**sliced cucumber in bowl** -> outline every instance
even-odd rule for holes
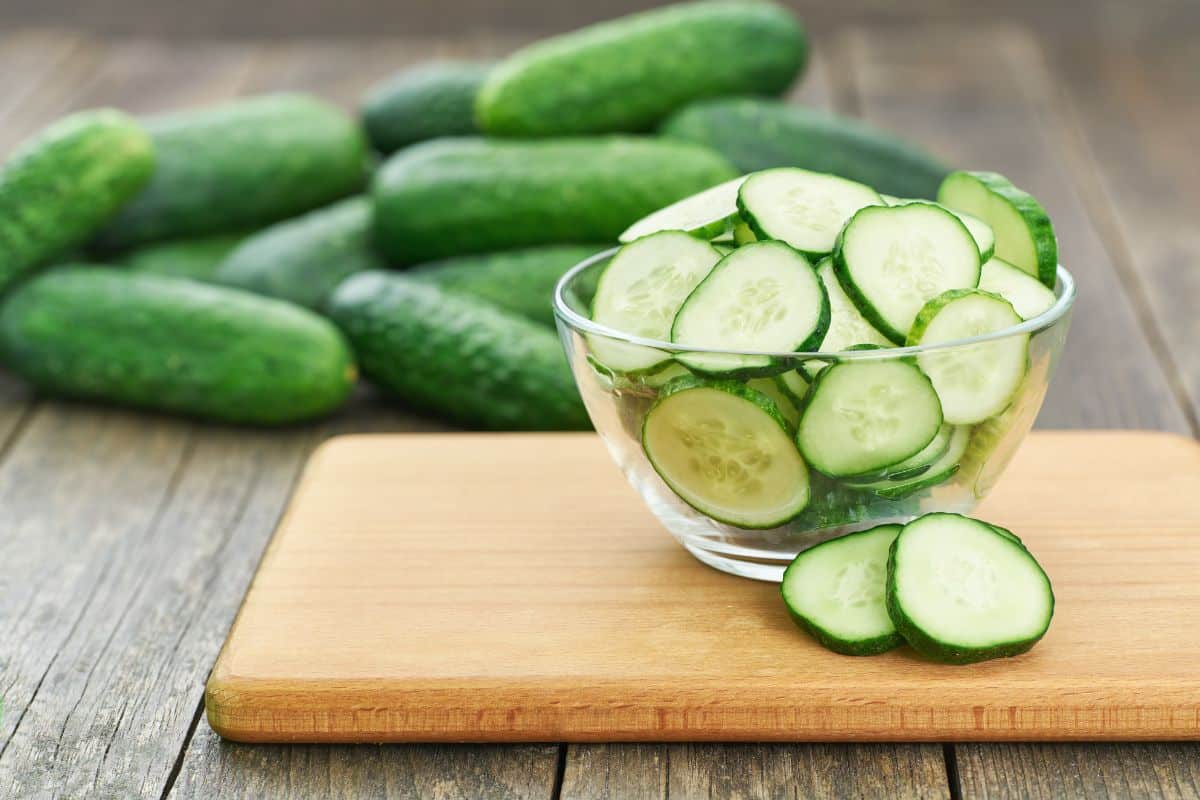
[[[883,205],[883,200],[875,190],[862,184],[835,176],[796,168],[776,168],[751,174],[739,188],[737,204],[741,215],[757,238],[782,241],[810,257],[820,258],[830,252],[843,225],[861,208],[871,205]]]
[[[855,483],[856,488],[870,492],[877,496],[888,500],[897,501],[910,497],[924,490],[944,483],[959,472],[964,455],[970,442],[972,430],[970,426],[950,426],[951,432],[944,451],[930,464],[915,474],[911,471],[907,477],[893,475],[885,479],[863,484]]]
[[[1001,296],[1010,302],[1019,316],[1026,320],[1034,318],[1045,312],[1055,305],[1057,298],[1054,292],[1038,280],[1024,271],[995,256],[983,265],[978,288]]]
[[[625,244],[657,232],[670,230],[683,231],[701,239],[712,239],[728,232],[738,223],[737,199],[738,191],[746,176],[742,176],[718,185],[683,199],[650,214],[634,223],[619,236],[618,241]]]

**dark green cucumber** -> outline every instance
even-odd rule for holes
[[[725,98],[698,102],[680,110],[664,122],[659,132],[666,137],[705,145],[723,154],[742,173],[778,167],[801,167],[815,172],[830,173],[869,185],[877,191],[907,197],[935,198],[940,182],[950,170],[937,159],[914,145],[887,132],[853,119],[779,101],[754,98]]]
[[[630,224],[662,206],[736,176],[722,157],[702,147],[641,137],[613,136],[521,142],[464,138],[421,143],[397,153],[378,171],[373,186],[376,243],[385,255],[398,263],[412,263],[458,255],[553,243],[614,240]]]
[[[337,285],[351,274],[384,266],[383,261],[370,246],[371,204],[365,196],[350,198],[269,227],[246,240],[230,254],[219,267],[215,277],[218,282],[257,293],[284,299],[309,308],[318,309]]]
[[[100,110],[79,113],[60,120],[18,147],[0,168],[0,291],[22,275],[61,256],[84,242],[147,182],[154,168],[154,151],[149,137],[135,120],[116,110]]]
[[[389,153],[416,142],[439,137],[465,135],[478,132],[474,109],[476,97],[483,82],[493,67],[492,62],[458,61],[441,61],[426,64],[399,72],[371,89],[365,97],[361,111],[363,125],[374,148],[383,153]]]
[[[439,286],[450,291],[471,295],[490,302],[499,307],[549,326],[554,326],[552,297],[554,286],[565,271],[608,246],[604,244],[584,245],[567,244],[542,246],[488,254],[464,256],[420,265],[408,271],[407,275]]]
[[[53,395],[103,401],[235,423],[283,424],[321,416],[342,405],[357,374],[347,342],[327,320],[293,305],[195,281],[90,265],[69,265],[41,274],[15,288],[0,304],[0,349],[5,365],[39,389]]]
[[[371,271],[351,276],[333,292],[325,311],[347,334],[367,377],[412,406],[466,426],[493,429],[583,429],[590,425],[557,336],[541,325],[477,299],[454,293],[398,273]]]
[[[540,136],[646,130],[680,106],[697,99],[732,94],[777,95],[787,88],[806,63],[807,45],[804,31],[794,16],[781,7],[769,3],[705,2],[675,5],[592,26],[533,44],[502,62],[485,83],[478,98],[477,113],[483,129],[491,135]]]
[[[247,236],[243,234],[215,234],[208,236],[176,240],[147,245],[122,254],[115,262],[136,271],[186,278],[208,282],[212,282],[220,264]]]
[[[153,141],[158,165],[150,182],[102,231],[96,242],[101,249],[116,250],[151,241],[255,228],[328,203],[362,188],[366,174],[366,150],[363,136],[353,121],[336,108],[306,95],[269,95],[209,109],[180,112],[147,119],[145,126]]]

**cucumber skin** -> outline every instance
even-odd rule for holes
[[[353,386],[357,372],[346,341],[330,323],[315,314],[285,303],[195,281],[91,265],[71,265],[51,270],[22,284],[0,303],[0,352],[6,365],[40,390],[59,396],[98,400],[226,422],[271,425],[291,423],[328,414],[342,404]]]
[[[973,296],[981,296],[1002,302],[1011,309],[1011,304],[1004,298],[997,294],[976,288],[949,290],[927,301],[914,319],[912,328],[906,340],[900,344],[910,347],[920,345],[920,341],[928,326],[947,305],[962,298]],[[1014,309],[1013,314],[1019,320],[1021,319]],[[1020,325],[1019,321],[1013,325]]]
[[[789,615],[795,624],[811,636],[826,649],[846,656],[870,656],[884,653],[903,645],[905,641],[898,631],[872,638],[851,642],[833,635],[813,621],[793,610],[784,593],[788,572],[800,557],[817,549],[828,543],[859,535],[870,533],[881,527],[893,527],[893,522],[865,530],[850,533],[820,543],[799,554],[785,570],[780,586],[780,592]]]
[[[355,196],[268,227],[242,242],[218,267],[215,276],[217,282],[318,310],[337,285],[351,274],[384,266],[383,260],[370,246],[371,204],[366,196]]]
[[[776,167],[799,167],[818,172],[830,173],[871,186],[877,191],[900,196],[932,199],[950,169],[937,159],[905,141],[859,121],[776,100],[742,97],[699,101],[684,108],[666,120],[658,131],[665,137],[705,145],[723,154],[741,172],[753,172]]]
[[[55,123],[20,145],[0,168],[0,292],[19,278],[82,244],[146,184],[154,170],[155,156],[151,139],[134,119],[116,110],[104,109],[73,114]]]
[[[102,251],[113,251],[156,240],[196,236],[256,228],[329,203],[361,189],[366,177],[367,153],[364,138],[355,124],[339,110],[307,95],[284,94],[263,96],[208,109],[180,112],[147,119],[144,126],[152,138],[158,164],[150,181],[100,233],[94,244]]]
[[[471,297],[456,294],[399,273],[368,271],[350,277],[335,290],[326,305],[326,312],[349,338],[366,377],[412,406],[469,427],[503,430],[587,429],[590,424],[557,336],[545,327]]]
[[[449,291],[463,293],[488,301],[499,307],[550,327],[555,325],[553,306],[553,290],[561,276],[570,268],[606,248],[607,243],[550,245],[502,252],[465,256],[419,265],[408,270],[405,275],[437,285]]]
[[[932,660],[951,665],[965,665],[1000,658],[1012,657],[1028,652],[1043,638],[1053,617],[1055,603],[1052,586],[1048,578],[1042,570],[1050,596],[1050,607],[1046,627],[1034,638],[1020,642],[1004,643],[990,647],[972,648],[951,647],[923,632],[904,611],[899,599],[895,578],[897,549],[904,534],[903,529],[890,548],[888,561],[886,597],[888,613],[897,629],[907,643],[920,654]],[[1021,550],[1025,557],[1033,559],[1029,552],[1020,541],[999,531],[995,527],[963,515],[944,512],[934,512],[942,516],[956,516],[978,523],[991,530],[993,534]]]
[[[1045,210],[1033,196],[1015,186],[1004,176],[998,173],[982,171],[957,171],[945,177],[943,185],[960,175],[968,175],[979,181],[988,191],[1005,199],[1015,208],[1032,230],[1036,253],[1038,272],[1036,276],[1044,285],[1053,290],[1056,283],[1058,256],[1056,235],[1051,221]],[[940,187],[937,199],[942,200]]]
[[[114,263],[135,271],[214,283],[217,269],[228,255],[247,237],[242,234],[215,234],[210,236],[182,239],[147,245],[124,253]]]
[[[377,151],[387,154],[419,141],[441,137],[468,135],[478,132],[474,111],[475,100],[484,81],[495,65],[491,62],[469,61],[439,61],[402,71],[369,89],[361,108],[361,120],[370,142]]]
[[[408,147],[387,161],[376,176],[371,193],[375,204],[375,243],[394,262],[407,264],[466,254],[578,241],[612,241],[632,223],[661,207],[736,176],[724,159],[706,149],[643,137],[613,136],[528,142],[467,138],[438,140]]]
[[[478,121],[487,134],[530,137],[647,130],[672,111],[698,98],[741,93],[772,95],[782,93],[802,70],[807,60],[807,40],[799,21],[782,7],[767,3],[703,2],[670,6],[595,25],[543,41],[515,53],[496,68],[480,92],[476,108]]]

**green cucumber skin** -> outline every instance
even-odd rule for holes
[[[0,168],[0,292],[22,276],[83,244],[146,184],[154,170],[155,156],[151,139],[134,119],[116,110],[104,109],[78,113],[60,120],[19,146]]]
[[[561,276],[570,268],[606,248],[607,243],[550,245],[501,252],[457,257],[415,266],[405,273],[410,277],[437,285],[449,291],[468,294],[547,326],[554,327],[553,290]]]
[[[137,271],[214,283],[217,270],[226,257],[247,237],[243,234],[215,234],[210,236],[174,240],[142,246],[123,254],[113,263]]]
[[[909,197],[933,198],[949,168],[919,148],[895,136],[855,120],[776,100],[742,97],[699,101],[680,110],[664,122],[659,133],[666,137],[707,146],[723,154],[740,172],[753,172],[776,167],[800,167],[813,171],[833,174],[871,186],[880,192]]]
[[[307,95],[266,95],[209,109],[180,112],[147,119],[144,126],[152,138],[158,162],[150,181],[97,236],[96,247],[102,251],[119,250],[152,241],[252,229],[319,207],[361,189],[366,177],[367,155],[364,137],[353,121],[337,109]]]
[[[371,88],[364,99],[361,109],[362,124],[373,147],[379,152],[387,154],[417,142],[440,137],[469,135],[479,132],[474,113],[475,101],[481,87],[494,66],[492,62],[470,61],[442,61],[427,64],[400,72]]]
[[[468,138],[439,140],[415,145],[394,155],[377,173],[372,191],[375,208],[375,242],[385,256],[397,263],[408,264],[460,255],[548,244],[588,241],[612,241],[633,222],[670,203],[737,176],[721,156],[700,147],[642,137],[610,136],[525,142]]]
[[[326,312],[349,338],[367,378],[414,407],[468,427],[503,430],[587,429],[590,425],[557,336],[545,327],[480,300],[452,292],[399,273],[368,271],[350,277],[335,290],[326,305]]]
[[[291,423],[326,415],[342,405],[354,383],[357,371],[346,341],[327,320],[290,304],[189,280],[91,265],[68,265],[37,276],[19,286],[0,303],[0,351],[7,366],[42,391],[58,396],[97,400],[226,422],[271,425]]]
[[[802,70],[807,60],[807,38],[798,20],[784,8],[769,3],[703,2],[670,6],[595,25],[543,41],[515,53],[496,68],[479,93],[476,110],[482,130],[493,135],[537,137],[648,130],[674,110],[698,98],[744,93],[767,95],[781,94]]]
[[[1051,583],[1042,570],[1050,593],[1050,606],[1047,625],[1036,638],[1019,642],[1003,643],[989,647],[973,648],[949,647],[944,643],[924,633],[904,611],[899,599],[895,578],[897,549],[905,532],[902,531],[890,548],[888,561],[886,599],[888,613],[901,636],[918,653],[932,660],[953,665],[965,665],[1000,658],[1012,657],[1028,652],[1043,638],[1053,617],[1055,602]],[[1030,557],[1028,551],[1020,541],[1008,536],[986,523],[982,523],[998,536]],[[979,522],[963,515],[944,512],[934,512],[943,516],[955,516]]]
[[[350,274],[384,267],[383,259],[374,252],[370,243],[371,203],[365,196],[355,196],[268,227],[247,239],[227,256],[216,272],[215,279],[222,284],[289,301],[318,311],[331,292]]]

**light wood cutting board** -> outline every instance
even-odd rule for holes
[[[774,586],[719,573],[694,561],[652,518],[592,434],[456,434],[351,436],[330,441],[314,455],[251,587],[207,687],[207,711],[214,730],[240,741],[941,740],[1200,739],[1200,448],[1191,439],[1125,431],[1033,434],[978,514],[1015,530],[1038,556],[1054,582],[1058,609],[1048,636],[1027,656],[963,667],[928,664],[905,649],[865,659],[827,653],[791,624]]]

